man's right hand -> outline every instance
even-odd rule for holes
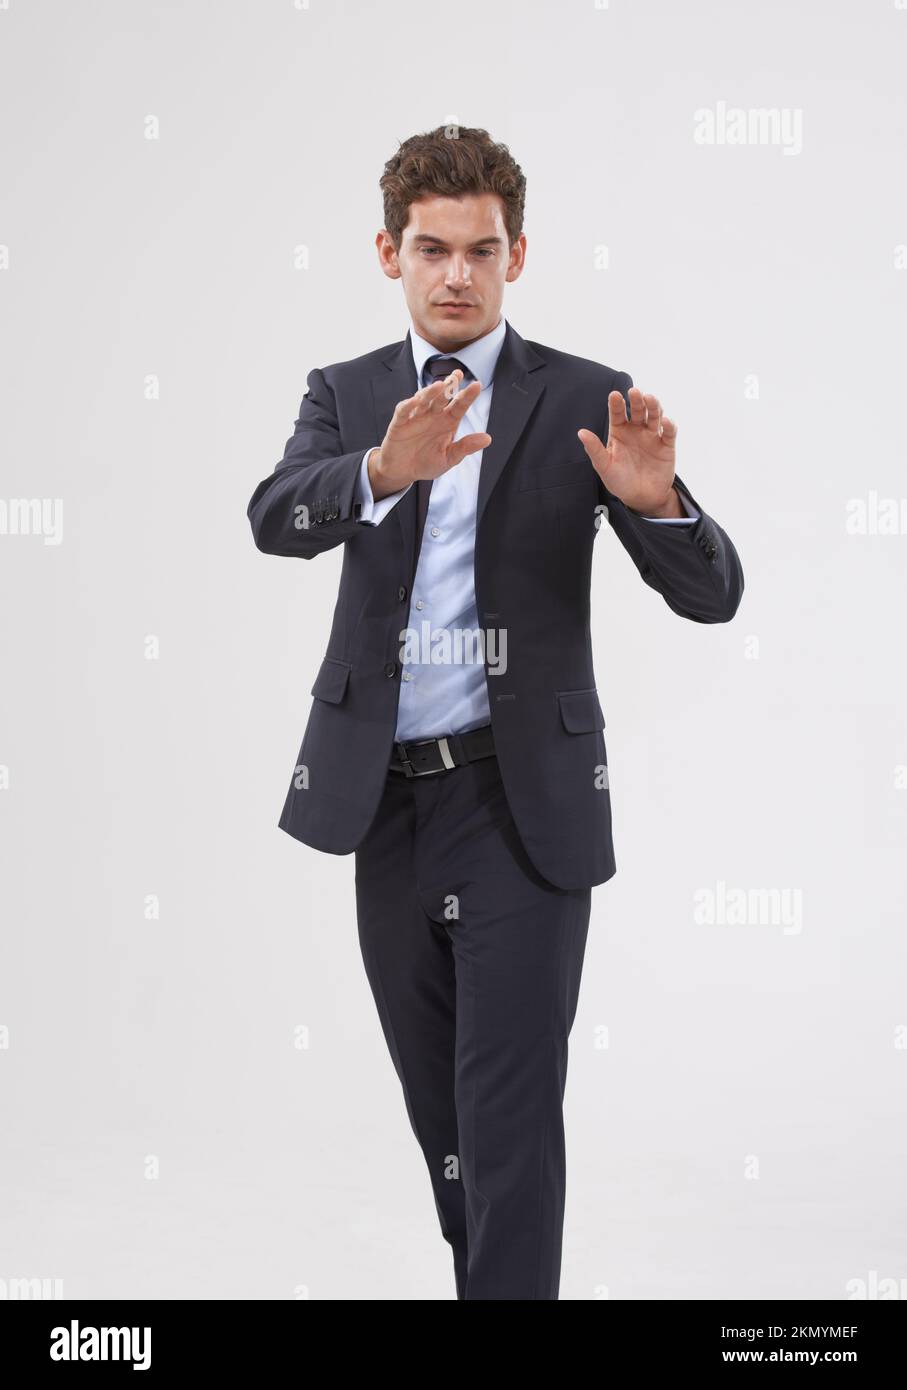
[[[375,500],[399,491],[421,479],[434,479],[459,463],[464,457],[487,447],[492,437],[486,433],[473,433],[453,440],[460,421],[482,390],[481,383],[474,381],[462,391],[457,389],[464,373],[456,368],[449,376],[421,389],[413,396],[398,403],[381,446],[371,452],[368,464],[369,483]]]

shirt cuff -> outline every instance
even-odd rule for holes
[[[371,525],[378,525],[384,517],[408,491],[412,484],[375,502],[370,483],[368,473],[368,461],[373,450],[381,446],[371,446],[365,452],[357,478],[354,494],[354,501],[360,505],[357,521]]]
[[[691,524],[699,519],[700,515],[699,511],[691,505],[685,495],[678,489],[676,490],[686,513],[686,518],[655,518],[642,516],[642,518],[658,524],[665,524],[684,525]]]

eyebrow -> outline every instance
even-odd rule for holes
[[[503,245],[503,241],[500,237],[494,236],[481,238],[481,239],[470,244],[467,250],[486,245]],[[425,242],[442,246],[448,245],[443,239],[427,234],[418,234],[413,238],[414,242],[421,243]]]

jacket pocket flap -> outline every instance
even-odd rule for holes
[[[344,698],[351,668],[350,664],[334,658],[326,657],[323,661],[310,692],[313,696],[332,703],[340,703]]]
[[[534,490],[579,483],[588,483],[597,477],[590,460],[586,456],[581,460],[572,460],[552,466],[524,470],[520,479],[519,490]]]
[[[568,731],[573,733],[598,731],[605,729],[605,721],[596,689],[592,689],[557,693],[563,724]]]

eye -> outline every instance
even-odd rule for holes
[[[445,254],[444,248],[429,246],[420,248],[421,252],[424,256],[433,258],[439,255]],[[483,258],[487,258],[494,257],[496,251],[492,248],[477,248],[475,254]]]

